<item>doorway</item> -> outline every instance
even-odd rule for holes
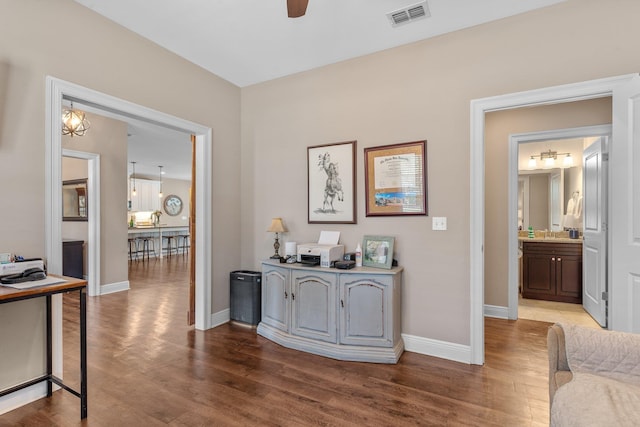
[[[552,243],[568,242],[575,243],[578,239],[569,239],[569,228],[579,234],[583,233],[582,197],[585,193],[583,183],[583,152],[596,141],[609,138],[611,134],[611,125],[600,125],[511,135],[509,139],[509,218],[515,219],[515,223],[508,222],[508,231],[517,230],[517,234],[509,233],[509,319],[524,318],[551,322],[567,320],[596,328],[601,316],[591,308],[585,300],[585,306],[541,299],[526,299],[522,292],[523,281],[522,272],[522,242],[526,241],[527,229],[531,224],[534,230],[549,230],[548,237]],[[582,275],[583,280],[573,286],[579,289],[591,289],[582,285],[588,276]],[[546,153],[554,153],[550,161],[541,162],[537,160],[546,157]],[[606,203],[600,203],[595,209],[606,212]],[[541,185],[527,185],[535,178]],[[606,286],[606,276],[602,276],[600,285]],[[607,253],[600,253],[604,262]],[[529,194],[523,195],[526,190]]]
[[[494,111],[515,109],[528,106],[549,105],[612,96],[613,102],[613,114],[612,135],[616,142],[610,155],[612,172],[609,186],[610,204],[616,204],[618,209],[610,210],[610,224],[616,224],[616,229],[610,232],[610,247],[617,255],[609,259],[608,279],[612,286],[609,293],[610,328],[614,330],[633,331],[640,329],[639,323],[632,310],[633,305],[624,300],[632,284],[626,278],[637,274],[637,263],[632,262],[638,251],[628,237],[632,232],[634,205],[624,195],[633,194],[634,200],[640,197],[630,186],[634,170],[632,162],[625,162],[632,153],[631,148],[634,137],[632,133],[639,119],[629,111],[638,105],[637,97],[640,90],[640,77],[636,74],[621,76],[498,96],[471,101],[470,192],[470,346],[469,363],[484,365],[484,294],[485,194],[484,164],[485,154],[485,114]]]
[[[116,114],[152,123],[161,124],[167,127],[196,135],[195,151],[196,163],[196,212],[197,224],[195,240],[196,244],[195,271],[196,280],[195,293],[196,304],[195,311],[195,329],[205,330],[211,327],[211,262],[211,239],[205,238],[211,235],[211,191],[212,149],[211,145],[212,129],[104,94],[48,76],[47,80],[46,151],[47,167],[46,208],[50,214],[46,219],[46,252],[49,269],[52,273],[60,274],[62,270],[62,258],[61,249],[56,242],[61,242],[61,186],[57,184],[61,181],[61,125],[62,103],[63,99],[71,100]]]

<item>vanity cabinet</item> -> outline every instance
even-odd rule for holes
[[[363,267],[350,270],[340,270],[291,264],[282,264],[269,260],[262,263],[262,320],[258,326],[257,333],[283,346],[341,360],[346,360],[385,363],[396,363],[404,348],[401,336],[401,290],[402,268],[396,267],[390,270]]]
[[[523,241],[523,283],[522,296],[526,298],[564,302],[582,304],[582,243],[552,243]]]

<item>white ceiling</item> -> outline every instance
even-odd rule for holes
[[[566,0],[427,0],[430,17],[393,28],[387,17],[387,13],[421,2],[417,0],[309,0],[306,16],[293,19],[287,17],[286,0],[75,0],[75,1],[240,87],[247,86],[417,41],[562,2]]]
[[[563,0],[426,0],[430,17],[393,27],[387,17],[387,13],[416,4],[421,0],[310,0],[306,15],[295,19],[287,18],[286,0],[74,0],[94,11],[240,87],[251,85],[443,34],[566,1]],[[167,178],[190,179],[191,155],[189,135],[157,126],[119,117],[129,123],[129,161],[136,161],[136,175],[158,176],[158,165],[163,165]],[[110,115],[99,110],[93,112],[103,115]]]

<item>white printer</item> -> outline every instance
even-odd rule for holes
[[[334,262],[342,260],[344,253],[344,245],[338,244],[340,232],[334,232],[322,231],[319,239],[317,243],[307,243],[297,245],[297,262],[305,264],[316,265],[323,267],[331,267]]]

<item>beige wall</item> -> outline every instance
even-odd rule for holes
[[[404,268],[402,331],[407,334],[468,345],[470,329],[469,209],[470,103],[473,99],[636,72],[640,69],[635,41],[640,37],[640,28],[635,21],[640,12],[640,2],[629,0],[615,1],[616,7],[594,0],[569,0],[561,4],[439,37],[242,89],[242,265],[258,267],[258,260],[270,256],[273,236],[264,231],[273,216],[283,216],[289,228],[284,240],[313,241],[322,229],[339,230],[349,251],[366,233],[396,236],[397,258]],[[448,232],[432,231],[430,217],[365,217],[364,200],[363,147],[428,139],[429,215],[448,217]],[[357,177],[358,225],[308,225],[306,209],[306,146],[353,140],[358,140]],[[506,207],[501,207],[500,217],[506,217]],[[506,271],[500,271],[501,279],[506,281]]]
[[[45,80],[48,75],[213,128],[213,153],[212,206],[213,219],[212,247],[224,247],[224,251],[214,251],[211,261],[213,313],[228,308],[228,272],[240,267],[240,202],[238,198],[240,175],[240,89],[111,22],[70,0],[0,0],[0,136],[0,182],[13,184],[1,187],[3,196],[22,209],[6,210],[0,223],[3,250],[30,256],[44,256],[45,209]],[[12,331],[0,327],[0,342],[10,342],[17,357],[25,357],[42,346],[42,341],[29,325],[41,303],[25,304],[33,310],[21,308],[22,317],[14,320],[19,329]],[[122,194],[115,199],[103,197],[101,203],[126,206],[126,160],[117,176],[122,178]],[[13,378],[6,368],[0,368],[0,388],[10,384]],[[41,373],[41,367],[31,364],[19,375],[24,378]],[[113,249],[126,261],[126,241],[123,237],[120,249]],[[116,170],[103,160],[103,171]],[[117,220],[124,224],[125,213],[120,213]],[[0,319],[8,309],[0,305]],[[14,339],[6,334],[17,334],[23,341]],[[10,359],[3,357],[2,367]],[[103,229],[103,236],[111,231]]]
[[[100,236],[101,240],[100,255],[100,285],[116,284],[128,280],[127,247],[127,225],[124,218],[127,210],[127,123],[93,114],[87,114],[87,118],[91,124],[91,128],[84,137],[76,137],[62,136],[62,148],[96,154],[100,154]]]
[[[508,236],[507,221],[508,207],[507,198],[508,176],[508,141],[511,134],[606,124],[611,124],[611,97],[592,100],[554,105],[495,112],[487,114],[485,121],[485,246],[485,304],[503,307],[508,307]],[[548,207],[542,217],[548,217]],[[549,226],[541,226],[542,230]]]

